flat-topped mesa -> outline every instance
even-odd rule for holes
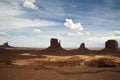
[[[65,50],[61,47],[60,40],[59,40],[55,38],[51,38],[50,42],[50,46],[47,48],[41,51],[41,53],[48,54],[59,54],[57,53],[61,54],[65,53]]]
[[[51,38],[50,43],[50,47],[53,48],[57,48],[61,47],[60,43],[60,39],[58,42],[58,39],[54,38]]]
[[[118,42],[115,40],[109,40],[105,42],[105,50],[116,51],[118,48]]]

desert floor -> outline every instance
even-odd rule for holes
[[[16,53],[3,52],[5,53],[0,52],[0,80],[68,80],[66,79],[71,80],[120,80],[120,54],[113,55],[111,54],[93,54],[67,55],[63,56],[65,55],[44,55],[33,54],[29,52],[19,51],[15,50]]]

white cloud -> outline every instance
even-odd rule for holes
[[[60,24],[61,23],[59,23],[52,21],[40,19],[33,19],[35,20],[31,19],[23,18],[26,13],[26,11],[22,10],[21,7],[17,1],[15,3],[14,1],[14,5],[11,1],[12,4],[9,4],[5,2],[1,2],[0,5],[1,6],[0,9],[0,29],[4,29],[19,28],[34,27],[43,27],[48,26],[46,27],[52,26],[56,26]],[[33,2],[35,1],[30,1]]]
[[[0,17],[6,17],[10,16],[14,17],[19,16],[25,14],[25,12],[21,9],[20,5],[16,2],[11,0],[11,2],[10,3],[12,4],[5,3],[6,2],[1,2],[0,5],[1,6],[0,9]]]
[[[13,28],[20,28],[33,27],[46,27],[59,25],[59,23],[47,20],[35,19],[36,20],[29,19],[25,19],[13,17],[2,17],[4,18],[0,18],[0,21],[2,21],[0,24],[0,26],[3,26],[1,27],[0,28],[6,28],[4,29]],[[6,23],[7,21],[7,25]]]
[[[39,8],[34,4],[35,2],[35,0],[25,0],[23,4],[24,7],[26,8],[35,9],[33,10],[38,10]]]
[[[37,32],[41,32],[41,30],[39,29],[35,29],[32,31]]]
[[[64,20],[67,21],[63,24],[72,31],[75,32],[83,31],[84,30],[82,25],[79,23],[75,23],[71,20],[73,19],[68,19]]]
[[[114,31],[114,35],[116,36],[120,36],[120,31]]]
[[[75,23],[74,23],[72,19],[66,19],[64,25],[66,27],[71,31],[67,34],[70,36],[81,36],[88,35],[86,36],[90,35],[90,33],[83,30],[85,29],[83,27],[79,22]]]
[[[8,34],[4,32],[0,32],[0,35],[5,36],[3,35],[7,35]]]
[[[88,32],[86,32],[86,35],[89,35],[87,36],[92,35]]]

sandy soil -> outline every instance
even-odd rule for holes
[[[27,69],[22,69],[6,68],[0,68],[0,80],[120,80],[120,73],[113,72],[109,72],[105,71],[107,72],[93,73],[85,73],[81,74],[65,75],[60,73],[54,70],[44,70],[40,69],[42,70]]]
[[[120,80],[120,57],[116,55],[117,56],[114,56],[110,54],[105,55],[101,54],[101,55],[96,54],[92,54],[86,55],[88,54],[80,55],[68,55],[64,56],[62,55],[57,56],[53,55],[40,55],[28,53],[19,51],[19,53],[18,54],[15,50],[13,55],[12,52],[8,54],[5,51],[4,54],[2,54],[0,52],[0,80],[68,80],[66,79],[71,80]]]

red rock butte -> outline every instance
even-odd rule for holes
[[[66,50],[63,48],[61,46],[60,40],[59,40],[55,38],[51,38],[50,42],[50,46],[47,48],[43,50],[40,50],[33,53],[47,54],[56,54],[54,55],[59,54],[76,54],[91,53],[103,53],[110,52],[108,53],[113,52],[117,52],[118,50],[118,42],[115,40],[109,40],[105,42],[105,48],[101,50],[91,50],[85,47],[85,43],[81,43],[80,47],[78,49]],[[14,48],[16,47],[11,47],[10,44],[9,46],[7,41],[5,44],[4,42],[4,44],[0,46],[0,48]]]
[[[85,47],[85,43],[81,43],[80,47],[78,49],[66,50],[61,47],[61,45],[60,40],[59,40],[55,38],[51,38],[50,42],[50,46],[47,48],[41,51],[35,52],[38,53],[51,54],[76,54],[89,53],[98,53],[111,52],[116,52],[118,49],[118,42],[115,40],[109,40],[105,42],[105,48],[99,51],[93,50],[89,50],[89,49]]]

